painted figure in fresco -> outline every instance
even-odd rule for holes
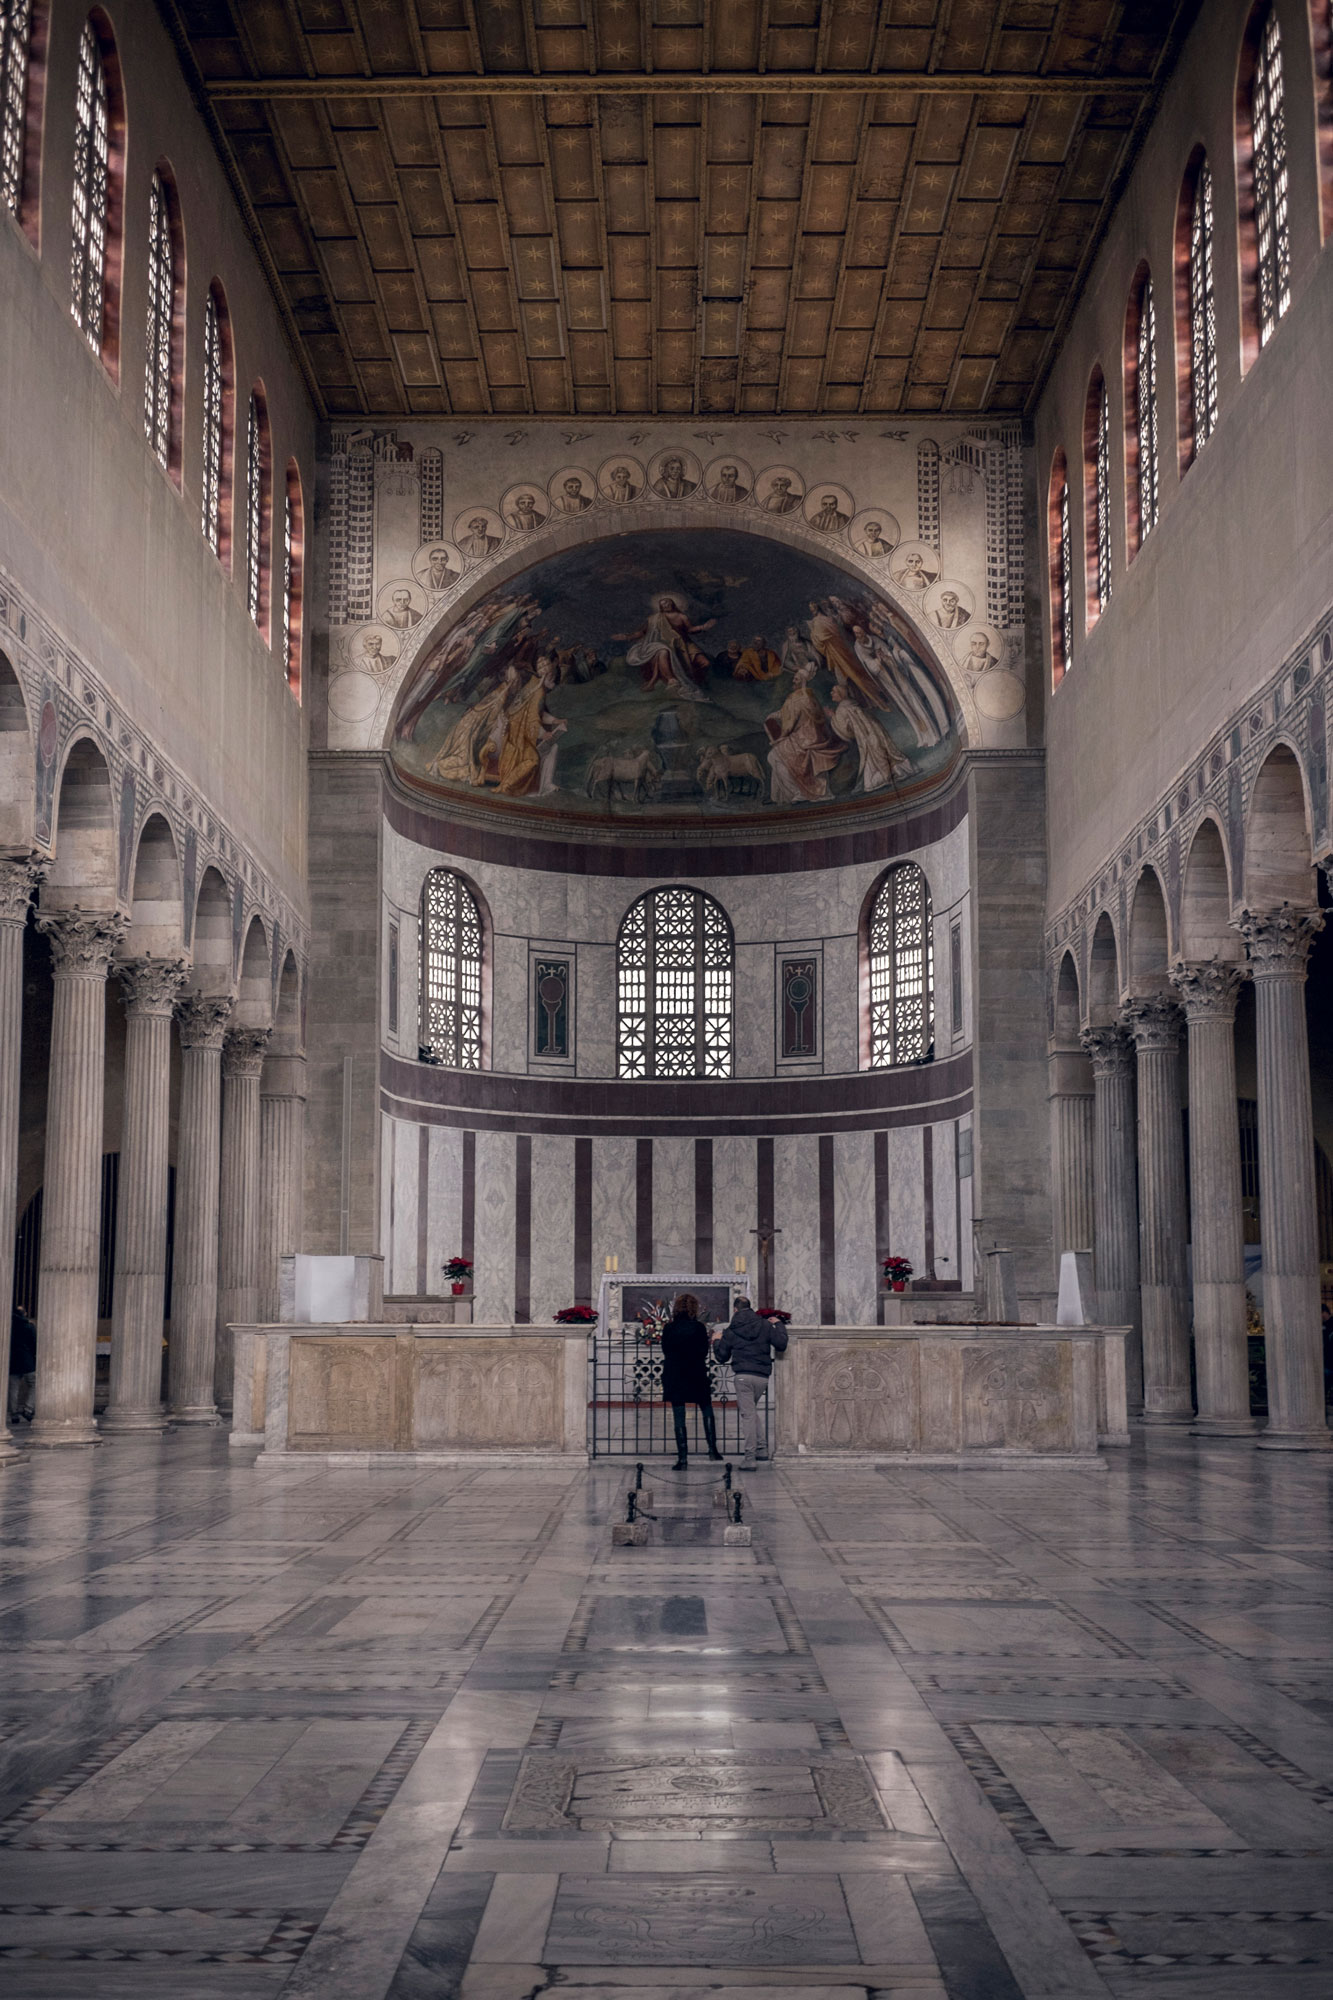
[[[860,552],[867,558],[886,559],[892,555],[892,545],[883,540],[882,524],[878,522],[867,522],[859,542]]]
[[[929,613],[935,625],[944,630],[960,628],[970,621],[971,613],[961,604],[957,591],[942,589],[940,595],[939,605]]]
[[[418,691],[404,706],[394,731],[399,741],[409,741],[420,719],[435,700],[448,689],[451,701],[470,701],[483,681],[502,671],[511,657],[523,668],[529,666],[537,651],[530,629],[539,605],[525,592],[516,597],[487,600],[466,615],[452,631]]]
[[[771,771],[770,794],[774,803],[795,803],[829,798],[828,775],[843,755],[843,745],[830,740],[825,713],[810,685],[818,669],[810,663],[797,670],[792,691],[777,712],[765,717],[765,728],[773,744],[767,756]]]
[[[612,467],[608,477],[609,497],[612,504],[627,504],[636,498],[641,487],[633,480],[632,467],[621,464]]]
[[[880,724],[860,706],[844,686],[835,686],[832,695],[832,706],[827,712],[833,733],[855,747],[859,756],[859,787],[868,794],[892,783],[897,772],[909,768],[910,761],[897,747]]]
[[[500,537],[489,534],[489,523],[486,515],[476,515],[468,521],[468,533],[459,543],[462,553],[470,560],[478,560],[491,553],[500,546]]]
[[[699,682],[707,676],[707,657],[693,641],[694,636],[713,628],[715,618],[692,625],[673,597],[661,596],[643,627],[633,634],[613,634],[613,639],[630,642],[626,658],[629,665],[642,667],[645,689],[661,685],[673,693],[698,702],[706,699]]]
[[[740,484],[738,467],[730,464],[721,466],[718,479],[707,495],[713,502],[721,504],[737,504],[748,496],[749,489]]]
[[[427,588],[433,593],[442,593],[452,585],[453,577],[448,550],[439,547],[430,549],[428,560]]]
[[[360,646],[362,657],[361,664],[366,671],[377,674],[382,672],[389,663],[383,655],[383,635],[369,630],[361,635]]]
[[[513,700],[506,713],[504,738],[498,761],[498,789],[506,796],[528,796],[549,794],[556,789],[556,761],[560,736],[567,730],[568,723],[552,714],[546,704],[557,678],[556,662],[548,652],[539,656],[534,674]]]
[[[759,682],[779,677],[783,670],[783,663],[776,653],[770,649],[762,635],[755,635],[746,647],[740,650],[733,670],[736,680]]]
[[[800,496],[791,491],[792,480],[786,475],[775,475],[771,482],[770,489],[762,504],[764,511],[777,514],[786,514],[800,505]]]
[[[781,668],[795,675],[803,666],[812,666],[817,670],[820,659],[795,625],[786,627],[781,654]]]
[[[508,662],[499,685],[471,706],[453,727],[427,770],[443,781],[475,786],[498,782],[500,754],[505,734],[506,712],[521,686],[521,672],[515,661]]]
[[[554,504],[559,511],[566,514],[577,514],[592,507],[593,503],[592,497],[584,492],[582,482],[578,475],[572,475],[563,479],[561,493],[556,496]]]
[[[822,497],[820,506],[810,518],[811,526],[818,531],[828,533],[840,532],[847,527],[851,517],[839,508],[837,495],[826,494]]]
[[[528,492],[522,492],[517,495],[509,517],[511,527],[520,532],[534,532],[545,518],[545,507],[540,507],[535,494]]]
[[[903,589],[922,595],[929,587],[937,572],[926,568],[923,556],[919,551],[912,551],[905,557],[901,566],[891,572],[893,580]]]
[[[811,601],[811,616],[807,624],[811,644],[837,683],[854,687],[874,705],[880,705],[884,693],[877,677],[856,654],[851,633],[838,612],[851,615],[851,607],[842,605],[837,599],[823,603]]]
[[[671,455],[663,460],[660,475],[653,483],[653,491],[659,496],[675,500],[690,495],[696,490],[697,482],[687,478],[682,457]]]
[[[972,635],[967,652],[962,663],[968,673],[976,674],[998,668],[1000,661],[990,650],[988,634],[983,630]]]
[[[392,592],[390,609],[384,616],[383,622],[391,629],[403,631],[410,630],[421,621],[423,614],[412,607],[410,590],[399,589]]]
[[[948,729],[948,717],[938,692],[908,647],[896,643],[892,635],[872,633],[860,623],[853,628],[854,647],[858,659],[912,726],[919,747],[924,748],[940,740]]]

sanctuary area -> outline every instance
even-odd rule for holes
[[[1327,0],[100,0],[0,0],[0,1300],[0,1991],[18,2000],[743,2000],[1313,2000],[1333,1989],[1333,392],[1333,9]]]

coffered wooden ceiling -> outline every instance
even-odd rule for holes
[[[1023,410],[1034,397],[1195,0],[586,0],[160,0],[235,182],[323,415],[828,414]]]

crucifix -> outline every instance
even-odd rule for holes
[[[759,1263],[759,1304],[769,1306],[773,1305],[773,1259],[774,1239],[783,1231],[770,1223],[764,1223],[749,1232],[756,1237]]]

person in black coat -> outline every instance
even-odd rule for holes
[[[719,1459],[707,1366],[710,1344],[709,1330],[699,1319],[699,1301],[694,1295],[682,1293],[675,1299],[672,1319],[662,1332],[663,1396],[672,1406],[677,1455],[673,1470],[686,1470],[688,1461],[685,1404],[693,1401],[699,1408],[711,1460]]]

